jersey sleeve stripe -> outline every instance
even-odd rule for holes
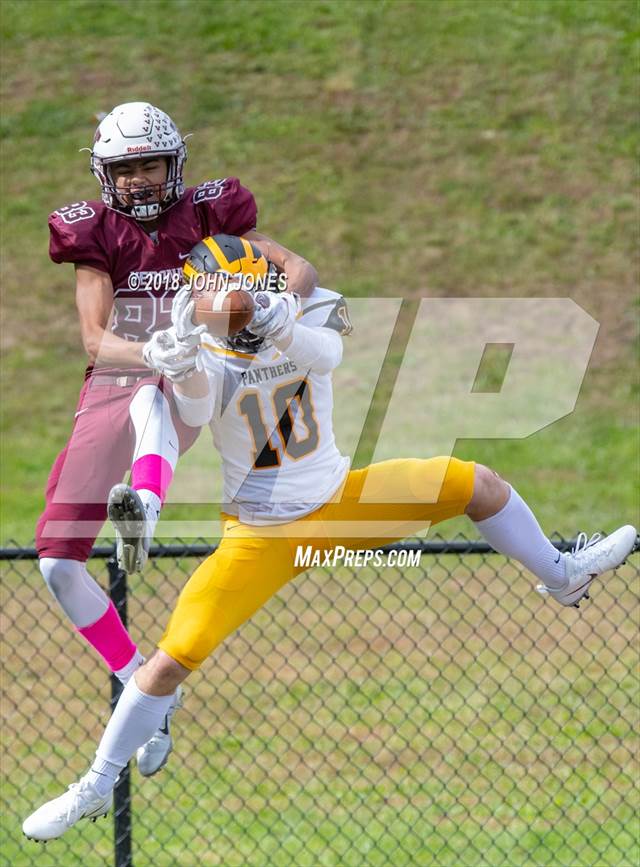
[[[210,352],[221,355],[248,359],[252,359],[256,357],[255,354],[245,353],[220,347],[210,344],[207,342],[202,342],[200,347]]]

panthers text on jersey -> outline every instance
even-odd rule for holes
[[[116,335],[128,340],[147,342],[153,332],[169,326],[173,296],[183,283],[182,265],[194,245],[204,237],[222,232],[240,236],[256,227],[257,213],[254,197],[235,177],[206,182],[186,190],[181,199],[159,217],[157,231],[149,235],[135,219],[120,213],[97,201],[80,202],[60,208],[50,216],[50,255],[53,261],[88,266],[110,274],[114,290],[114,313],[111,328]]]
[[[272,346],[253,355],[232,351],[221,341],[205,334],[201,351],[204,367],[214,385],[215,405],[211,426],[215,445],[222,457],[224,480],[224,511],[246,523],[257,525],[288,522],[309,513],[331,498],[343,482],[349,469],[349,459],[341,455],[336,445],[332,422],[333,400],[332,375],[299,368],[295,362]],[[302,299],[302,314],[298,321],[305,326],[332,328],[343,335],[351,329],[344,298],[335,292],[317,287],[309,297]]]

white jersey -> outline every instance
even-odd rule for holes
[[[330,499],[342,483],[349,468],[349,459],[341,455],[335,443],[332,418],[333,405],[332,374],[300,369],[295,362],[272,346],[252,355],[229,350],[223,341],[204,335],[201,356],[206,372],[213,382],[216,396],[211,426],[215,445],[221,454],[224,478],[224,511],[249,524],[262,525],[287,522],[308,514]],[[309,327],[326,327],[346,334],[350,329],[345,301],[338,293],[317,287],[309,297],[302,299],[302,314],[297,321]]]

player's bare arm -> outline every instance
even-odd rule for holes
[[[132,367],[137,368],[146,366],[155,369],[166,363],[176,376],[184,375],[191,369],[192,363],[189,359],[191,355],[195,355],[195,351],[176,352],[175,348],[169,348],[161,342],[161,332],[154,334],[152,340],[146,344],[142,341],[127,340],[115,335],[111,329],[113,298],[113,288],[110,276],[104,272],[87,266],[76,266],[76,303],[78,308],[83,344],[91,361],[96,367],[116,365],[120,367]]]
[[[137,367],[145,366],[142,356],[143,343],[123,339],[111,332],[110,326],[113,304],[113,287],[111,277],[106,273],[88,266],[76,266],[76,304],[78,311],[83,345],[90,359],[98,366],[115,365]]]
[[[318,284],[318,272],[307,260],[286,248],[277,242],[252,229],[243,236],[256,244],[267,260],[275,265],[287,275],[288,280],[287,291],[296,293],[304,297],[308,296]]]

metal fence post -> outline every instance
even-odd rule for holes
[[[531,576],[504,557],[496,558],[487,542],[437,538],[385,546],[399,554],[388,576],[373,564],[360,575],[343,565],[340,576],[322,567],[285,591],[288,595],[231,636],[219,652],[215,702],[197,686],[179,720],[181,753],[173,758],[160,791],[135,793],[145,819],[137,829],[145,838],[144,864],[190,864],[207,845],[224,864],[377,863],[522,863],[578,864],[637,864],[637,835],[628,819],[634,809],[633,761],[637,616],[632,584],[640,575],[638,560],[598,581],[595,605],[561,611],[533,593]],[[69,647],[70,626],[57,605],[42,599],[36,549],[0,546],[7,600],[2,627],[9,648],[2,711],[0,811],[4,820],[0,864],[42,867],[42,850],[20,833],[24,815],[51,796],[49,786],[64,754],[83,766],[91,749],[105,670],[89,647],[83,649],[88,682],[67,708],[66,671],[77,663],[75,647]],[[191,570],[189,561],[212,553],[213,545],[181,543],[151,547],[152,558],[174,558],[176,568],[165,596],[132,598],[132,611],[158,635],[169,602]],[[132,867],[132,814],[128,768],[115,791],[114,844],[105,843],[117,867]],[[112,543],[93,547],[92,560],[108,564],[110,595],[125,624],[128,604],[127,577],[116,568]],[[88,863],[95,855],[92,833],[47,846],[48,864]],[[567,685],[566,654],[580,673],[580,683]],[[39,676],[41,660],[62,660],[46,677]],[[184,775],[198,776],[198,791],[184,791]],[[570,551],[578,540],[552,540],[558,551]],[[419,551],[429,558],[421,565],[399,555]],[[185,795],[178,806],[170,793],[179,786]],[[216,822],[202,823],[200,814],[216,813]],[[535,746],[523,747],[534,728]],[[113,704],[122,690],[113,680]],[[166,822],[175,807],[179,822]],[[62,754],[51,741],[65,741]],[[72,742],[66,727],[81,735]],[[275,809],[284,819],[271,823]]]
[[[130,768],[129,763],[123,770],[115,787],[114,794],[114,867],[133,867],[131,847],[131,827]],[[127,575],[119,569],[114,555],[108,561],[109,583],[109,594],[124,625],[127,626]],[[112,712],[115,707],[123,688],[121,683],[116,676],[111,674],[111,706]]]

